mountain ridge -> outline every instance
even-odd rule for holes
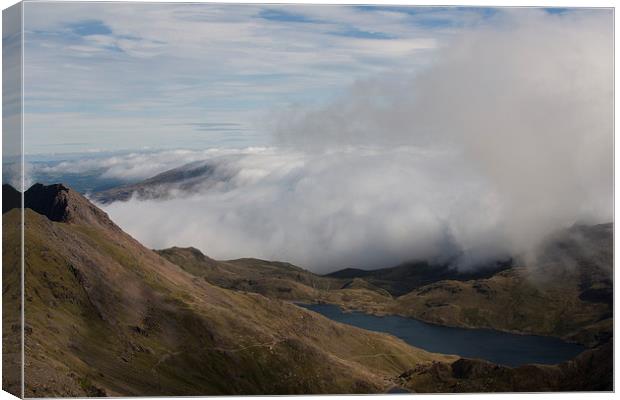
[[[118,201],[127,201],[135,197],[141,200],[147,200],[168,198],[169,192],[173,190],[190,192],[198,186],[209,187],[208,179],[214,177],[218,171],[210,162],[204,160],[189,163],[160,173],[141,181],[93,193],[89,197],[94,201],[101,204],[108,204]],[[230,177],[225,174],[219,178],[224,180]]]
[[[451,361],[456,357],[430,353],[414,348],[391,336],[340,324],[292,304],[253,293],[223,289],[191,274],[145,247],[111,223],[91,219],[105,216],[91,211],[92,202],[65,187],[35,189],[36,198],[51,200],[51,205],[36,204],[41,213],[25,208],[26,340],[26,397],[124,395],[302,394],[315,393],[381,393],[393,386],[391,379],[413,364],[436,360]],[[20,210],[12,209],[2,216],[9,229],[4,230],[4,244],[13,246],[20,242]],[[7,297],[17,293],[18,287],[4,280],[3,292]],[[4,254],[7,265],[17,265],[17,254]],[[386,355],[381,357],[358,357],[369,353]]]

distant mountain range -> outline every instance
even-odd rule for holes
[[[416,288],[439,281],[448,280],[468,281],[468,280],[488,278],[503,270],[510,268],[513,260],[506,260],[473,267],[467,270],[460,270],[450,263],[430,263],[426,261],[408,262],[394,267],[371,270],[348,268],[333,272],[328,274],[329,277],[346,279],[361,278],[378,287],[385,288],[391,295],[398,296],[408,293]]]
[[[117,201],[126,201],[134,197],[141,200],[167,198],[173,191],[190,192],[194,191],[199,188],[204,190],[218,183],[224,182],[231,177],[228,173],[217,169],[214,165],[207,161],[197,161],[163,172],[145,180],[133,184],[123,185],[102,191],[91,193],[90,198],[94,201],[103,204],[108,204]]]

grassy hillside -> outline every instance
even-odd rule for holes
[[[21,321],[21,247],[20,243],[21,233],[21,219],[20,210],[16,208],[12,211],[13,217],[2,219],[2,255],[3,259],[2,268],[3,293],[2,298],[2,389],[19,397],[22,391],[21,372],[21,350],[22,346],[21,337],[22,326]],[[3,209],[10,209],[16,207],[21,207],[20,193],[8,185],[3,185]],[[8,192],[16,195],[13,199],[6,202],[4,195]]]
[[[331,289],[315,289],[282,271],[299,270],[286,264],[258,261],[246,264],[250,269],[235,269],[232,265],[206,258],[196,249],[169,249],[163,252],[166,257],[200,276],[207,270],[211,271],[211,279],[217,283],[217,276],[233,271],[239,279],[247,274],[266,277],[281,274],[282,281],[274,287],[286,287],[293,283],[304,285],[306,289],[290,293],[302,300],[315,296],[311,301],[333,303],[349,310],[360,310],[377,315],[394,314],[414,317],[438,324],[465,327],[485,327],[507,331],[549,335],[577,341],[594,347],[573,360],[555,366],[541,365],[530,365],[513,368],[502,366],[479,360],[462,359],[452,362],[437,362],[420,363],[392,379],[393,385],[415,392],[443,393],[448,392],[487,392],[597,390],[612,390],[613,362],[611,336],[613,325],[606,297],[584,299],[583,293],[594,287],[606,289],[610,258],[598,256],[608,253],[610,232],[600,235],[601,227],[581,228],[582,231],[599,231],[593,237],[596,243],[567,246],[566,233],[554,238],[545,249],[545,254],[550,255],[549,249],[562,249],[552,257],[539,257],[538,269],[519,267],[505,269],[489,277],[464,281],[442,280],[421,287],[398,298],[362,278],[336,279]],[[266,278],[261,283],[247,286],[251,290],[259,290],[267,296],[281,297],[283,293],[269,289],[270,280]],[[583,246],[591,250],[591,255],[583,257]],[[188,261],[195,258],[199,261],[194,263]],[[582,257],[568,256],[577,253]],[[581,267],[574,262],[579,259]]]
[[[187,272],[148,249],[123,232],[100,211],[74,192],[60,190],[66,206],[65,221],[54,221],[29,209],[25,212],[26,266],[26,396],[175,395],[322,393],[381,393],[393,385],[392,378],[420,363],[435,360],[449,361],[453,358],[416,349],[395,338],[336,323],[292,304],[259,295],[223,289]],[[18,220],[20,212],[13,210],[3,215],[6,221]],[[5,240],[17,241],[16,232],[8,231]],[[4,281],[3,294],[15,289]],[[16,254],[5,254],[5,262],[12,262]]]
[[[213,284],[226,288],[257,293],[273,298],[300,301],[313,301],[321,296],[322,291],[340,288],[346,281],[319,276],[289,263],[248,258],[225,261],[216,261],[206,256],[195,248],[186,248],[172,247],[172,248],[156,251],[163,257],[193,275],[200,277]]]
[[[443,281],[422,287],[404,296],[400,297],[387,307],[387,311],[416,318],[426,321],[443,325],[466,327],[483,327],[523,333],[531,333],[571,338],[589,345],[605,338],[595,336],[605,334],[599,331],[591,335],[580,332],[593,324],[611,317],[609,307],[604,304],[587,302],[580,299],[577,287],[566,282],[544,283],[535,280],[527,268],[515,268],[500,273],[488,279],[461,282],[457,281]],[[607,328],[611,329],[611,319]],[[601,326],[601,331],[606,331],[605,327]]]
[[[434,272],[429,264],[409,264],[399,267],[375,271],[343,270],[325,277],[318,276],[290,264],[250,259],[230,261],[214,261],[195,249],[172,248],[158,252],[194,275],[203,277],[213,284],[233,289],[260,293],[268,297],[300,301],[334,303],[348,310],[357,310],[379,315],[392,314],[410,317],[441,325],[475,328],[490,328],[505,331],[546,335],[560,337],[592,346],[607,341],[612,332],[612,224],[593,226],[577,226],[551,236],[535,257],[535,262],[526,267],[508,267],[504,264],[478,272],[460,274],[440,266]],[[414,287],[411,291],[396,297],[392,295],[403,287]],[[458,276],[459,279],[439,279],[443,276]]]
[[[463,282],[448,280],[421,287],[397,299],[388,308],[391,312],[445,325],[469,327],[485,327],[511,331],[557,336],[591,345],[604,342],[611,337],[613,325],[612,318],[612,306],[613,227],[611,223],[593,226],[577,226],[550,236],[527,267],[513,268],[500,272],[489,278]]]

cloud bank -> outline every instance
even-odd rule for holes
[[[416,76],[405,75],[360,82],[337,103],[319,110],[293,113],[294,118],[281,120],[277,130],[280,142],[287,145],[312,149],[356,143],[392,146],[403,144],[454,149],[462,155],[464,161],[488,181],[502,208],[504,230],[515,248],[524,250],[530,248],[552,229],[579,220],[611,220],[613,192],[613,66],[612,14],[607,11],[598,11],[552,15],[543,12],[518,10],[501,14],[489,26],[470,31],[438,54],[436,63]]]
[[[220,149],[214,148],[206,150],[194,150],[184,149],[153,151],[132,152],[108,156],[96,156],[63,161],[56,163],[39,165],[35,163],[27,164],[31,175],[41,174],[52,175],[81,174],[95,174],[100,178],[111,178],[126,182],[134,182],[146,179],[158,174],[191,162],[200,161],[212,157],[230,154],[249,153],[262,150],[262,148],[250,148],[243,149]]]
[[[486,221],[467,220],[473,215],[492,214],[496,205],[484,184],[451,154],[431,152],[409,147],[396,149],[366,148],[308,153],[270,148],[262,152],[214,157],[206,161],[221,173],[210,174],[203,183],[204,191],[194,187],[192,193],[177,193],[175,198],[165,200],[116,202],[104,208],[124,229],[152,247],[196,246],[214,258],[254,257],[286,260],[323,272],[352,265],[371,268],[395,264],[414,257],[424,259],[454,256],[468,241],[486,236],[487,241],[496,242]],[[455,210],[470,210],[466,213],[454,214]],[[494,251],[504,250],[493,245]],[[219,176],[227,178],[216,182]]]
[[[465,252],[469,264],[506,254],[530,254],[550,232],[577,223],[607,222],[613,219],[612,16],[607,10],[556,15],[533,11],[503,12],[488,26],[468,31],[436,55],[433,65],[423,72],[384,76],[358,82],[340,100],[321,108],[288,110],[273,124],[279,148],[257,153],[223,156],[213,161],[235,171],[231,178],[204,191],[164,201],[114,203],[106,209],[121,226],[151,247],[195,246],[217,259],[249,256],[286,260],[323,272],[349,266],[384,267],[411,259],[437,259]]]

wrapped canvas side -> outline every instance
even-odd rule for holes
[[[2,252],[2,389],[18,397],[23,397],[23,340],[24,336],[23,311],[23,254],[24,250],[23,235],[23,200],[24,184],[22,123],[22,2],[3,11],[3,90],[2,94],[3,108],[2,135],[3,155],[3,170],[2,179],[3,183]]]

